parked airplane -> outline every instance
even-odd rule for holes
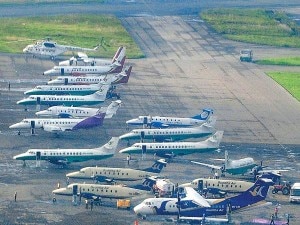
[[[23,50],[24,53],[29,53],[33,55],[34,56],[48,56],[52,58],[50,59],[53,59],[58,55],[62,54],[67,51],[98,51],[96,50],[100,47],[98,46],[96,46],[96,47],[92,49],[88,48],[83,48],[74,46],[62,45],[52,41],[48,38],[46,40],[38,41],[34,44],[27,45]]]
[[[128,83],[132,68],[132,66],[125,68],[120,74],[110,74],[94,76],[78,76],[80,77],[72,76],[59,76],[54,79],[48,81],[48,84],[53,85],[79,85],[96,84],[102,82],[107,82],[107,80],[111,80],[113,85],[124,83]],[[120,76],[121,73],[124,76]]]
[[[83,168],[79,171],[68,173],[66,176],[70,178],[89,179],[93,179],[100,182],[112,182],[116,180],[125,181],[132,181],[141,180],[151,176],[155,176],[166,166],[167,162],[163,159],[158,159],[152,166],[152,167],[142,170],[138,170],[129,168],[119,168],[97,167],[87,167]]]
[[[52,191],[53,194],[58,195],[72,196],[73,195],[79,195],[84,198],[93,199],[101,197],[102,198],[108,198],[113,199],[111,198],[120,199],[132,198],[136,197],[149,194],[149,192],[142,190],[124,186],[125,185],[112,185],[96,184],[74,183],[69,185],[65,188],[60,188]]]
[[[195,153],[201,153],[218,149],[223,136],[223,131],[217,131],[215,134],[204,141],[200,142],[180,142],[158,143],[136,143],[130,147],[123,149],[119,151],[120,153],[135,154],[143,154],[147,153],[154,154],[165,157],[177,155],[183,155]]]
[[[119,141],[119,137],[112,137],[110,141],[104,145],[100,147],[91,149],[30,149],[26,152],[12,157],[16,160],[23,160],[25,163],[25,160],[43,160],[48,161],[53,164],[64,165],[75,162],[81,162],[91,160],[100,160],[108,158],[114,156]]]
[[[94,115],[100,112],[105,112],[105,119],[110,118],[114,116],[121,105],[121,100],[115,100],[117,101],[112,101],[110,105],[107,107],[101,107],[100,109],[96,108],[75,107],[59,106],[53,106],[45,110],[34,113],[38,116],[43,117],[48,117],[69,118],[76,118],[89,117]]]
[[[51,69],[44,72],[43,75],[57,76],[58,75],[64,76],[65,75],[71,75],[76,76],[90,74],[97,74],[99,75],[104,74],[115,73],[119,73],[122,71],[125,61],[125,56],[122,58],[119,56],[117,60],[113,64],[106,66],[55,66]]]
[[[58,105],[73,106],[90,105],[94,105],[102,103],[105,101],[110,87],[110,85],[106,84],[102,86],[100,90],[90,95],[81,96],[61,95],[31,95],[28,97],[17,102],[17,104],[26,106],[29,105],[44,105],[53,106]]]
[[[24,119],[20,122],[12,125],[8,128],[13,129],[18,129],[20,133],[20,129],[31,129],[31,134],[35,134],[35,128],[40,128],[44,130],[45,131],[57,133],[67,131],[71,131],[81,129],[85,129],[103,125],[103,119],[104,121],[105,113],[101,113],[85,118],[30,118]]]
[[[149,129],[144,128],[142,129],[135,129],[130,132],[120,136],[120,139],[128,140],[128,144],[130,139],[141,139],[143,143],[144,138],[145,139],[151,139],[154,141],[174,141],[186,139],[191,138],[198,138],[207,136],[211,135],[216,131],[214,127],[216,122],[216,118],[215,116],[211,116],[206,122],[199,126],[191,127],[168,128],[164,129],[157,128]]]
[[[211,189],[218,189],[222,191],[229,192],[235,192],[233,193],[239,192],[243,192],[249,189],[254,184],[251,182],[236,180],[223,179],[203,178],[198,178],[191,181],[193,182],[185,183],[178,186],[181,187],[192,187],[200,192],[206,189],[210,190]]]
[[[103,66],[107,66],[113,64],[117,59],[120,54],[124,56],[126,56],[126,47],[122,46],[120,47],[119,47],[114,56],[112,59],[112,60],[101,59],[97,58],[89,58],[86,54],[82,52],[78,52],[77,55],[72,57],[68,60],[63,61],[59,62],[59,66],[74,66],[72,65],[81,66],[88,66],[86,65],[93,66],[97,66],[95,65]]]
[[[262,205],[267,195],[269,188],[273,183],[270,179],[258,179],[253,186],[246,191],[236,196],[222,199],[205,199],[195,191],[193,189],[186,187],[185,190],[186,194],[183,194],[182,197],[174,198],[149,198],[144,200],[143,202],[136,206],[134,208],[135,213],[143,216],[150,215],[180,215],[179,219],[195,219],[193,218],[201,219],[203,214],[205,218],[211,216],[226,215],[228,211],[236,211],[241,210],[247,207]]]
[[[160,128],[172,126],[193,126],[201,124],[205,122],[213,112],[213,110],[211,109],[203,109],[202,113],[190,118],[167,117],[155,116],[140,116],[137,118],[126,121],[127,126],[128,125],[140,125],[152,127],[156,127]]]

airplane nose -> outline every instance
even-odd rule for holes
[[[62,195],[67,195],[71,193],[68,193],[68,192],[66,188],[60,188],[52,191],[53,194]]]
[[[19,123],[15,123],[17,124],[14,124],[8,127],[11,129],[14,129],[19,128]]]
[[[44,116],[48,115],[48,111],[46,110],[41,110],[43,111],[39,111],[35,113],[37,116]]]
[[[79,174],[79,172],[73,172],[66,174],[66,177],[72,178],[76,178],[80,177]]]
[[[126,123],[128,125],[137,125],[141,124],[138,119],[130,119],[132,120],[127,120]]]
[[[131,133],[127,133],[125,134],[124,134],[120,136],[119,135],[119,139],[122,139],[120,140],[125,139],[129,139],[131,137]]]

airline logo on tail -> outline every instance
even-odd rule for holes
[[[266,197],[261,194],[263,193],[261,193],[264,187],[263,186],[259,187],[261,186],[257,186],[256,189],[255,187],[253,191],[249,191],[252,196],[255,197],[255,196]]]

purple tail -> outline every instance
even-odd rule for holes
[[[86,118],[74,126],[72,130],[82,129],[86,129],[98,126],[101,126],[103,124],[104,116],[105,118],[105,113],[100,113],[93,116]]]

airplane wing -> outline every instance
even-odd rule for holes
[[[169,126],[169,125],[159,122],[151,122],[151,126],[157,128],[168,128]]]
[[[52,132],[56,133],[64,131],[65,130],[60,129],[62,128],[57,126],[43,125],[43,129],[48,132]]]
[[[82,52],[78,52],[77,54],[79,58],[86,59],[88,58],[87,54],[86,54]]]
[[[215,165],[202,163],[195,161],[190,161],[195,164],[200,165],[211,168],[212,169],[220,170],[223,168],[221,166],[217,166]]]
[[[213,217],[215,218],[207,217],[188,217],[180,216],[178,220],[184,222],[194,222],[198,221],[199,222],[203,221],[207,222],[222,223],[227,223],[230,221],[226,218],[219,218]]]
[[[191,187],[185,187],[184,190],[185,188],[186,198],[185,196],[184,200],[192,200],[192,202],[202,207],[211,207],[210,205],[204,197],[203,197],[198,193]]]

